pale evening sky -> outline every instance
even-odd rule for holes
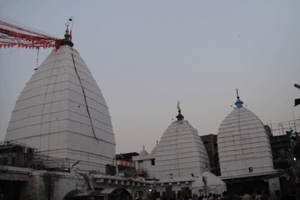
[[[238,88],[241,99],[247,104],[247,108],[253,112],[266,124],[274,123],[272,128],[278,128],[275,123],[293,120],[293,113],[298,122],[300,107],[293,107],[294,98],[300,98],[300,91],[292,86],[296,83],[300,83],[300,0],[279,1],[275,0],[261,1],[222,0],[216,1],[129,1],[33,1],[1,0],[0,15],[3,19],[14,21],[55,36],[62,38],[65,30],[65,24],[70,16],[74,16],[73,39],[74,47],[82,56],[102,91],[110,112],[117,145],[116,153],[141,152],[143,144],[149,153],[177,114],[176,103],[180,100],[182,113],[192,126],[198,129],[199,135],[217,133],[222,120],[230,113],[236,99],[235,89]],[[10,116],[17,98],[36,68],[37,51],[21,48],[1,49],[0,56],[0,140],[4,139]],[[39,50],[39,65],[52,50]]]

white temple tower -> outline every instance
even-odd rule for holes
[[[76,168],[87,170],[97,170],[104,172],[106,164],[111,164],[115,151],[115,140],[110,115],[104,98],[97,84],[88,68],[78,52],[72,47],[73,43],[66,39],[58,49],[54,49],[41,65],[40,65],[26,85],[19,97],[13,110],[7,131],[5,140],[21,143],[38,149],[41,153],[54,158],[64,158],[70,160],[71,165],[78,161],[80,161]],[[68,31],[65,36],[67,39]]]
[[[161,180],[168,179],[177,179],[192,178],[192,176],[198,176],[203,173],[205,168],[209,167],[209,161],[207,153],[202,141],[198,134],[197,130],[190,125],[187,120],[185,120],[178,105],[179,113],[177,117],[178,120],[172,123],[163,134],[156,151],[155,162],[155,177]]]
[[[222,179],[239,178],[244,177],[265,175],[274,173],[272,154],[269,137],[261,120],[253,113],[244,107],[242,102],[237,95],[236,107],[223,121],[219,127],[218,138],[218,146],[221,174]]]

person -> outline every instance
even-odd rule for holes
[[[4,196],[2,192],[2,189],[0,189],[0,200],[4,200]]]
[[[261,195],[261,191],[259,190],[257,190],[257,194],[256,195],[255,200],[260,200]]]
[[[214,193],[212,196],[212,200],[218,200],[217,195]]]
[[[269,200],[269,196],[267,195],[267,191],[265,190],[264,189],[261,195],[260,200]]]
[[[291,188],[290,190],[289,188],[289,199],[294,200],[296,200],[296,192],[295,188]]]
[[[274,200],[281,200],[280,193],[280,191],[279,190],[275,190],[275,195],[273,199]]]
[[[223,194],[223,199],[221,200],[231,200],[231,198],[228,194],[227,191],[224,191]]]
[[[224,192],[223,192],[219,199],[222,200],[224,199]]]
[[[232,199],[235,200],[240,200],[239,193],[237,192],[236,191],[235,195],[233,195]]]
[[[252,196],[248,194],[250,193],[247,191],[245,191],[244,196],[243,194],[242,200],[253,200]]]
[[[193,200],[199,200],[198,196],[195,194],[193,194]]]
[[[182,200],[182,198],[179,192],[177,194],[177,199],[175,200]]]

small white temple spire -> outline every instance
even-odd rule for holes
[[[143,144],[143,149],[140,153],[140,155],[148,155],[148,153],[145,149],[145,146]]]

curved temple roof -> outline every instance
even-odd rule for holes
[[[171,124],[163,134],[156,151],[155,161],[156,165],[155,170],[155,177],[161,180],[163,179],[176,178],[190,178],[192,172],[195,176],[199,176],[203,172],[206,167],[209,167],[209,162],[207,153],[202,141],[198,134],[197,130],[192,127],[186,120],[179,120]]]
[[[112,159],[115,154],[115,140],[109,112],[104,98],[97,84],[88,68],[78,52],[70,46],[66,45],[61,47],[57,50],[53,50],[33,75],[24,88],[19,97],[14,108],[7,131],[6,141],[13,141],[23,143],[33,147],[38,148],[40,152],[55,158],[65,158],[70,159],[71,164],[80,161],[76,167],[87,170],[99,170],[104,172],[106,164],[111,163]],[[90,119],[86,106],[88,107],[91,118]],[[76,74],[75,66],[78,73]]]
[[[218,148],[221,172],[222,179],[233,178],[268,174],[274,172],[272,155],[269,138],[262,122],[256,115],[244,107],[240,106],[241,102],[238,97],[237,107],[224,119],[219,128],[218,137]]]

